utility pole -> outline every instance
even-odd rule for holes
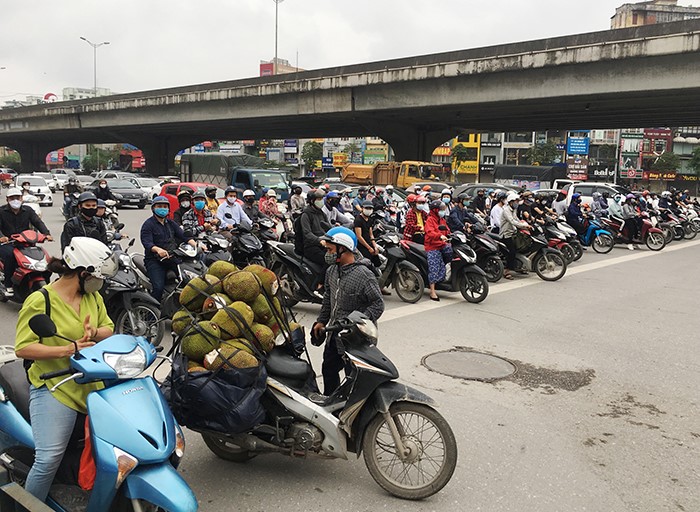
[[[93,43],[84,37],[80,36],[80,39],[84,41],[90,45],[93,49],[93,54],[94,60],[93,58],[94,76],[94,82],[93,93],[94,97],[97,97],[97,48],[104,45],[109,45],[111,42],[107,41],[100,43]]]
[[[278,12],[279,4],[285,0],[273,0],[275,4],[275,48],[273,70],[273,74],[277,76],[278,56]]]

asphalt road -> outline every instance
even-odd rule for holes
[[[454,477],[442,492],[420,503],[393,499],[374,483],[361,460],[291,459],[276,455],[261,456],[242,466],[217,459],[195,433],[187,432],[188,447],[181,471],[198,497],[202,511],[461,511],[566,512],[585,511],[700,511],[700,393],[700,351],[696,348],[700,322],[696,299],[700,275],[700,241],[673,243],[660,253],[618,248],[605,257],[588,251],[558,283],[545,283],[533,275],[494,285],[486,302],[474,306],[449,293],[438,304],[425,299],[415,305],[406,305],[393,296],[387,299],[387,310],[380,322],[380,347],[401,371],[401,380],[433,396],[456,434],[460,458]],[[519,368],[514,377],[492,383],[458,380],[430,371],[420,363],[424,355],[463,346],[510,359]],[[138,237],[138,230],[149,211],[127,210],[120,212],[127,234]],[[7,343],[11,343],[18,305],[0,304],[0,321],[8,331]],[[61,215],[55,207],[44,209],[44,216],[55,235],[60,234]],[[319,306],[301,305],[297,309],[303,323],[311,325]],[[311,347],[313,358],[318,364],[322,350]],[[49,252],[58,253],[58,243],[48,244]]]

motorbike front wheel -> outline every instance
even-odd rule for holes
[[[697,232],[692,222],[689,222],[684,225],[683,230],[684,228],[684,238],[688,240],[692,240],[693,239],[697,236]]]
[[[422,296],[425,285],[423,278],[419,272],[411,269],[397,269],[392,280],[392,285],[400,299],[405,302],[410,303],[415,303],[419,301]]]
[[[663,227],[665,228],[661,228],[664,236],[665,241],[667,245],[673,241],[674,239],[674,232],[672,228],[668,227]]]
[[[567,243],[563,243],[558,248],[562,254],[567,264],[569,264],[574,261],[575,256],[575,252],[572,246]]]
[[[573,261],[577,261],[580,260],[583,255],[583,248],[580,242],[576,241],[572,241],[570,244],[574,251],[574,256]]]
[[[459,289],[464,299],[471,303],[480,303],[488,297],[489,287],[487,277],[477,272],[469,271],[465,271],[459,279]]]
[[[592,246],[595,252],[601,254],[606,254],[610,252],[614,247],[614,241],[611,235],[606,233],[602,233],[593,237]]]
[[[143,322],[147,327],[146,337],[150,340],[153,345],[159,346],[163,338],[165,328],[163,322],[159,322],[161,311],[155,306],[145,302],[137,301],[131,304],[130,310],[121,310],[116,317],[114,332],[120,334],[133,334],[135,326],[132,323],[132,314],[134,322]]]
[[[224,460],[240,463],[246,462],[256,456],[249,451],[243,449],[237,445],[228,442],[223,438],[211,434],[201,433],[202,437],[207,447],[218,457]]]
[[[393,495],[403,499],[418,500],[428,497],[440,491],[450,480],[455,470],[457,459],[457,444],[453,433],[448,423],[437,411],[426,405],[409,402],[396,402],[390,406],[390,413],[407,454],[402,459],[398,454],[390,428],[382,414],[377,414],[369,424],[364,434],[362,446],[365,463],[372,478],[384,489]]]
[[[567,267],[566,261],[560,254],[554,253],[540,253],[535,259],[533,265],[537,274],[542,280],[549,281],[556,281],[565,275]]]
[[[645,240],[646,246],[652,251],[660,251],[665,247],[666,243],[663,234],[654,232],[648,234]]]
[[[493,254],[488,256],[483,260],[479,266],[485,271],[488,282],[494,283],[498,281],[503,277],[504,271],[504,265],[502,259],[497,255]]]

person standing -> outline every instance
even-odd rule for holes
[[[312,342],[317,346],[325,342],[322,369],[325,396],[330,396],[340,385],[340,370],[344,368],[347,376],[350,370],[344,364],[342,347],[339,348],[337,335],[326,336],[323,331],[326,326],[346,317],[356,310],[366,315],[375,324],[384,312],[384,304],[376,277],[372,271],[363,263],[356,261],[355,254],[357,243],[356,234],[344,227],[334,227],[321,237],[325,244],[325,252],[324,259],[328,266],[325,276],[323,301],[320,313],[312,328]]]
[[[0,245],[0,257],[3,261],[4,267],[4,296],[10,298],[14,296],[12,277],[17,267],[17,263],[14,253],[14,245],[9,243],[11,235],[20,233],[32,227],[46,236],[49,241],[54,240],[47,227],[32,208],[22,204],[22,191],[17,188],[9,188],[6,196],[7,204],[0,207]]]
[[[80,196],[78,202],[78,215],[70,219],[65,223],[63,231],[61,235],[61,250],[63,251],[70,243],[73,238],[78,236],[92,238],[98,240],[106,245],[108,243],[107,238],[107,231],[104,222],[97,215],[98,208],[97,199],[92,192],[83,192]]]
[[[60,382],[64,376],[43,380],[40,375],[68,368],[70,356],[112,335],[114,324],[107,314],[105,305],[99,291],[105,278],[114,275],[118,268],[108,247],[94,239],[75,236],[63,252],[63,259],[52,258],[47,269],[59,275],[59,279],[45,286],[43,290],[33,292],[25,301],[19,313],[16,330],[15,349],[16,356],[32,362],[26,375],[29,382],[29,406],[32,434],[35,444],[35,458],[26,480],[25,489],[41,501],[45,501],[64,455],[75,426],[78,413],[86,414],[86,401],[89,393],[105,386],[100,382],[81,384],[69,380],[54,390],[49,389]],[[50,307],[50,315],[60,334],[73,342],[57,337],[39,338],[28,325],[32,318],[47,311],[47,300]]]
[[[452,260],[452,248],[446,237],[451,233],[445,219],[447,212],[447,206],[442,200],[435,200],[430,203],[430,212],[427,219],[425,227],[425,247],[428,266],[428,277],[431,300],[436,301],[440,300],[436,293],[435,286],[446,278],[446,266],[445,262]]]
[[[141,228],[140,237],[145,253],[145,263],[148,275],[152,288],[151,295],[160,302],[164,290],[167,272],[169,270],[177,270],[177,261],[169,252],[176,248],[179,242],[188,242],[191,246],[196,246],[195,241],[184,233],[183,229],[172,220],[167,218],[170,204],[167,198],[163,196],[158,196],[153,199],[151,207],[153,215],[145,221]]]

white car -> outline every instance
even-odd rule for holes
[[[76,177],[76,172],[72,169],[55,168],[50,171],[52,175],[57,184],[57,189],[63,190],[64,187],[69,178]]]
[[[139,188],[147,193],[149,202],[155,197],[158,196],[162,188],[162,186],[158,180],[154,178],[148,177],[132,177],[127,180],[132,183]]]
[[[54,194],[59,186],[57,181],[53,175],[49,172],[35,172],[31,173],[36,176],[39,176],[45,179],[49,187]]]
[[[26,174],[16,176],[15,181],[15,186],[21,189],[21,184],[28,181],[30,185],[30,193],[38,197],[40,206],[53,206],[53,198],[51,190],[46,181],[43,177]]]
[[[613,198],[617,194],[625,195],[630,192],[623,187],[611,183],[593,182],[579,182],[564,186],[564,188],[567,192],[566,203],[570,204],[572,196],[576,193],[580,194],[581,196],[582,203],[591,203],[593,193],[598,192],[602,194],[607,191],[609,198]]]

